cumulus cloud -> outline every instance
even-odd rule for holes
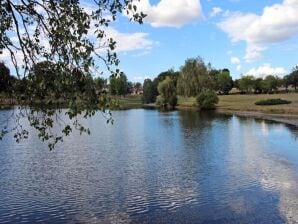
[[[240,59],[237,57],[231,57],[231,59],[230,60],[233,65],[236,65],[236,70],[239,71],[243,68],[242,67]]]
[[[178,28],[183,26],[189,23],[195,22],[202,17],[202,10],[200,0],[160,0],[159,4],[153,5],[150,4],[149,0],[143,0],[141,1],[135,1],[134,3],[137,7],[138,11],[144,12],[147,16],[144,21],[148,23],[154,27],[174,27]]]
[[[223,10],[219,7],[213,7],[211,12],[210,13],[210,17],[214,17],[223,12]]]
[[[133,33],[123,33],[111,27],[110,27],[105,30],[106,34],[108,37],[112,37],[117,43],[116,44],[116,49],[114,49],[118,52],[125,52],[141,50],[147,52],[155,45],[159,43],[157,42],[149,39],[148,36],[150,34],[141,32]]]
[[[240,59],[236,57],[232,57],[231,59],[231,63],[237,65],[241,64],[240,63]]]
[[[150,53],[150,50],[159,43],[150,39],[148,33],[138,32],[127,33],[118,31],[118,30],[112,27],[108,27],[104,29],[107,38],[113,38],[116,42],[116,47],[115,51],[118,53],[126,53],[131,52],[136,55],[141,56]],[[93,26],[88,34],[88,38],[93,41],[97,49],[97,53],[101,54],[105,54],[107,47],[100,47],[105,40],[98,40],[94,35],[95,28],[94,30]],[[3,61],[11,70],[15,70],[10,54],[8,50],[4,49],[2,54],[0,54],[0,61]],[[23,55],[21,51],[14,51],[16,59],[18,64],[18,68],[21,69],[23,62]],[[49,43],[47,38],[42,34],[40,40],[40,45],[45,47],[45,49],[50,49]],[[16,36],[12,36],[11,39],[18,46],[18,39]],[[44,59],[39,59],[42,60]]]
[[[229,13],[229,15],[216,25],[228,34],[232,42],[245,41],[247,45],[245,58],[248,63],[262,57],[262,53],[268,44],[281,42],[289,39],[298,34],[298,19],[297,15],[298,9],[298,0],[285,0],[280,4],[274,4],[274,5],[265,7],[262,14],[260,15],[249,13],[244,14],[239,12]]]
[[[246,74],[247,75],[252,75],[258,78],[263,78],[269,75],[272,75],[282,77],[288,73],[286,69],[282,67],[272,67],[271,64],[263,64],[263,65],[257,68],[253,68],[249,70]]]

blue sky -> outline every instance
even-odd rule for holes
[[[121,61],[120,69],[125,72],[129,80],[135,82],[142,82],[146,78],[154,78],[161,72],[172,68],[178,70],[187,58],[202,57],[206,63],[210,62],[217,69],[229,68],[234,79],[247,74],[262,77],[269,75],[283,76],[291,71],[294,66],[298,64],[298,0],[262,0],[258,1],[244,0],[140,0],[137,4],[139,10],[147,14],[143,25],[130,22],[128,16],[123,14],[118,17],[117,21],[112,23],[110,27],[106,29],[106,33],[117,41],[117,52]],[[93,10],[91,0],[86,0],[81,2],[86,10]],[[11,66],[9,54],[4,51],[0,58]],[[22,56],[18,52],[17,59],[22,62]],[[109,77],[106,72],[105,77]]]
[[[121,68],[131,81],[142,81],[146,77],[153,78],[161,72],[171,68],[178,70],[187,58],[201,56],[206,62],[210,62],[215,68],[229,68],[234,79],[239,77],[243,74],[249,74],[257,76],[264,76],[270,74],[282,76],[290,71],[298,62],[298,18],[296,14],[298,10],[298,0],[270,0],[262,1],[240,0],[151,0],[141,0],[139,9],[146,12],[148,16],[143,25],[134,24],[129,22],[126,17],[122,17],[118,22],[112,25],[113,29],[128,36],[138,33],[145,34],[135,44],[144,45],[135,51],[133,46],[119,51],[119,56],[121,60]],[[131,44],[135,39],[128,38],[121,45]],[[123,38],[119,38],[120,43]]]

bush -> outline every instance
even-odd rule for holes
[[[215,109],[215,105],[217,104],[219,100],[217,95],[215,91],[211,90],[204,90],[198,95],[196,100],[197,100],[198,105],[200,109],[205,110],[210,110]]]
[[[289,101],[281,99],[268,99],[266,100],[261,100],[254,103],[257,105],[278,105],[285,104],[289,104],[292,102],[290,101]]]
[[[170,106],[172,108],[176,108],[174,107],[178,104],[177,103],[178,100],[176,96],[172,96],[167,100],[163,97],[160,95],[158,97],[157,95],[156,104],[162,107],[168,108],[166,107]]]
[[[159,96],[161,95],[157,96],[156,103],[157,105],[162,106],[165,104],[166,104],[166,103],[165,99],[161,96]]]

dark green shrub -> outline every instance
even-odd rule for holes
[[[198,105],[200,109],[205,110],[210,110],[215,109],[215,105],[218,103],[219,99],[215,91],[211,90],[204,90],[198,95],[196,100],[197,100]]]
[[[257,105],[278,105],[285,104],[289,104],[292,102],[290,101],[289,101],[281,99],[268,99],[266,100],[261,100],[254,103]]]

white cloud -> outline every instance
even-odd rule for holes
[[[252,75],[259,78],[263,78],[269,75],[272,75],[282,77],[288,73],[286,69],[282,67],[272,67],[271,64],[263,64],[263,65],[257,68],[253,68],[249,70],[246,74],[247,75]]]
[[[151,49],[154,45],[158,44],[158,42],[148,39],[148,33],[143,33],[139,32],[135,33],[122,33],[111,27],[110,27],[105,30],[106,34],[108,37],[112,37],[117,43],[116,44],[116,49],[114,49],[118,52],[125,52],[141,50],[147,51]]]
[[[1,55],[0,53],[0,61],[5,63],[5,65],[7,65],[11,70],[15,70],[15,67],[12,61],[10,52],[9,51],[5,49],[5,51],[4,49]],[[18,64],[18,69],[21,69],[21,67],[23,60],[23,55],[21,51],[14,51],[15,58]],[[13,73],[15,72],[10,71]]]
[[[116,42],[116,47],[115,51],[119,53],[120,52],[125,52],[123,53],[132,52],[139,56],[143,55],[148,54],[153,47],[159,44],[158,42],[150,39],[148,33],[140,32],[121,32],[116,29],[112,27],[101,27],[105,33],[105,38],[101,39],[96,38],[97,35],[96,30],[95,22],[93,21],[86,37],[94,43],[95,48],[99,54],[105,53],[107,48],[106,43],[108,38],[113,38]],[[0,56],[0,61],[4,61],[11,70],[14,70],[14,66],[12,62],[10,54],[8,50],[4,49]],[[47,36],[41,32],[39,40],[39,45],[44,47],[45,51],[50,51],[51,47],[48,40]],[[23,71],[22,66],[24,64],[23,59],[23,55],[20,50],[14,52],[19,69]],[[14,45],[19,46],[19,40],[14,29],[9,32],[10,39]],[[84,9],[87,13],[91,14],[92,10],[92,4],[89,5],[83,2]],[[34,24],[27,27],[27,28],[30,35],[33,35],[35,28]],[[21,37],[26,31],[22,26],[20,29]],[[43,14],[43,9],[39,7],[36,10]],[[37,60],[43,60],[42,56],[38,56]],[[107,16],[104,15],[106,19],[112,19]]]
[[[251,13],[245,14],[238,12],[231,13],[222,21],[217,24],[219,28],[228,34],[232,42],[245,41],[247,45],[245,58],[248,63],[261,57],[263,52],[268,44],[281,42],[289,39],[298,34],[298,19],[297,15],[298,9],[298,0],[284,0],[283,3],[265,7],[261,15]]]
[[[231,63],[237,65],[241,64],[240,63],[240,59],[236,57],[232,57],[231,59]]]
[[[154,5],[150,4],[149,0],[145,0],[139,1],[135,0],[134,3],[137,7],[137,10],[143,12],[148,16],[143,20],[148,23],[154,27],[174,27],[178,28],[190,23],[197,21],[198,19],[202,17],[202,10],[200,0],[160,0],[158,4]]]
[[[219,7],[213,7],[212,10],[209,15],[211,16],[209,17],[214,17],[219,14],[223,12],[223,10]]]
[[[242,69],[241,60],[237,57],[231,57],[230,61],[231,61],[232,64],[236,65],[236,70],[239,71]]]

